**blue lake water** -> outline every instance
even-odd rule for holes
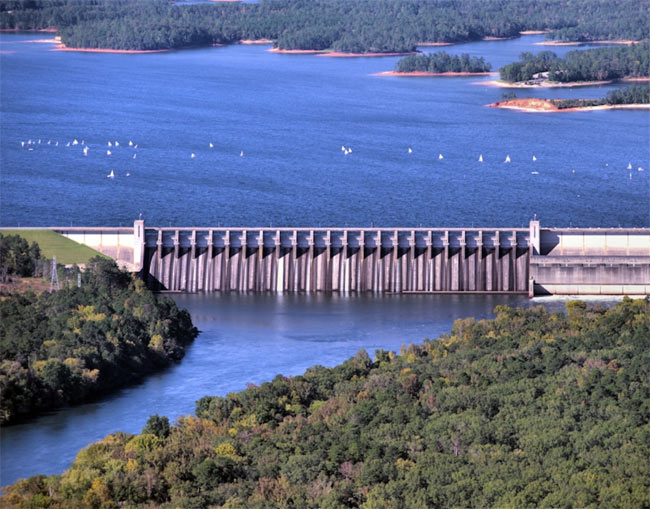
[[[342,59],[270,54],[261,46],[237,46],[145,55],[92,54],[50,51],[51,45],[30,42],[48,35],[0,34],[0,225],[128,225],[141,211],[150,225],[345,225],[520,226],[536,212],[545,225],[649,226],[649,116],[647,111],[615,111],[538,116],[482,107],[500,98],[502,90],[474,84],[483,78],[412,79],[371,76],[394,67],[397,58]],[[138,432],[153,412],[173,418],[193,411],[195,401],[206,394],[223,395],[280,374],[297,375],[313,364],[335,365],[361,349],[398,349],[401,344],[441,335],[458,316],[489,316],[495,304],[529,305],[527,298],[498,296],[359,296],[179,295],[176,301],[189,309],[201,333],[180,364],[98,402],[58,411],[0,430],[0,485],[37,473],[61,473],[81,447],[114,431]],[[541,51],[537,36],[507,41],[473,43],[444,48],[449,52],[484,56],[496,68],[516,59],[521,51]],[[601,97],[614,86],[567,90],[517,91],[519,96],[568,97]],[[65,147],[76,138],[90,147],[85,157],[80,145]],[[340,146],[352,147],[353,153],[345,157]],[[33,151],[20,144],[34,139]],[[116,179],[105,178],[114,169]]]
[[[98,54],[49,51],[52,45],[28,42],[50,36],[1,34],[1,156],[2,175],[0,223],[4,225],[128,225],[142,212],[149,225],[247,225],[301,226],[305,225],[460,226],[522,226],[536,213],[548,226],[649,226],[650,220],[649,112],[645,111],[606,111],[557,114],[528,114],[483,107],[501,98],[502,89],[473,84],[483,78],[396,78],[371,75],[395,67],[396,57],[343,59],[267,53],[268,46],[234,46],[142,55]],[[522,51],[541,52],[540,36],[529,36],[514,40],[465,44],[444,48],[449,52],[484,56],[496,68],[516,59]],[[568,97],[600,97],[613,86],[574,89],[518,90],[518,96]],[[84,158],[81,146],[64,147],[76,138],[89,144],[88,156]],[[31,152],[20,145],[29,139],[42,141]],[[106,155],[108,141],[121,143]],[[352,147],[353,153],[345,157],[340,146]],[[559,55],[574,48],[556,48]],[[116,179],[105,178],[112,169]],[[129,139],[139,148],[128,148]],[[502,163],[509,154],[513,163]]]

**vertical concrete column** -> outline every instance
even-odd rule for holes
[[[298,288],[298,282],[297,257],[297,232],[298,231],[294,230],[291,236],[291,243],[290,266],[290,280],[289,287],[291,292],[297,292]]]
[[[477,240],[477,244],[475,276],[475,290],[482,291],[487,289],[485,285],[484,276],[483,244],[483,232],[479,230]]]
[[[204,291],[211,292],[214,290],[214,264],[213,260],[214,244],[213,231],[209,230],[208,234],[207,245],[207,256],[205,270],[205,282],[203,288]]]
[[[325,281],[324,290],[328,292],[332,290],[332,285],[331,262],[331,231],[327,229],[325,240],[325,249],[324,272],[324,277]]]
[[[462,230],[460,240],[460,251],[458,257],[458,290],[463,291],[468,290],[468,280],[467,276],[468,274],[466,256],[466,232]]]
[[[365,255],[366,247],[366,233],[363,229],[359,233],[359,251],[357,254],[357,292],[362,292],[366,290],[366,273],[363,260]]]
[[[198,266],[198,262],[196,254],[196,230],[192,230],[191,235],[191,246],[190,250],[189,271],[189,279],[188,290],[191,292],[196,292],[197,290]]]
[[[434,291],[434,268],[432,252],[433,247],[432,236],[432,231],[428,230],[426,238],[426,244],[425,267],[425,285],[423,290],[428,291]]]
[[[231,287],[230,280],[231,282],[231,268],[230,245],[230,230],[226,230],[224,240],[224,250],[222,254],[222,291],[230,291]]]
[[[340,255],[340,262],[339,264],[340,268],[339,291],[343,293],[349,293],[349,272],[348,249],[348,232],[346,229],[343,233],[342,242],[342,247]]]
[[[536,220],[531,220],[529,224],[529,241],[531,250],[533,255],[541,255],[541,239],[540,222]]]
[[[517,255],[516,257],[517,249],[517,232],[513,231],[511,235],[511,243],[510,264],[512,274],[510,279],[511,281],[510,289],[516,292],[519,288],[518,282],[518,278]]]
[[[376,246],[373,255],[373,259],[370,263],[372,264],[371,268],[372,274],[372,289],[374,293],[383,292],[387,289],[390,290],[390,284],[389,280],[390,272],[390,259],[389,259],[387,269],[384,268],[385,261],[382,257],[382,235],[381,230],[377,230],[376,235]]]
[[[279,230],[277,230],[275,236],[274,262],[272,266],[272,278],[273,290],[278,293],[282,293],[284,288],[284,278],[281,269],[281,234]]]
[[[165,279],[165,273],[163,265],[163,234],[162,230],[158,230],[158,234],[156,244],[156,271],[154,274],[155,277],[166,290],[167,286]]]
[[[392,241],[391,273],[391,279],[392,279],[390,288],[392,292],[401,292],[401,281],[400,272],[398,265],[399,257],[399,234],[396,229],[393,234]]]
[[[238,265],[239,269],[238,280],[238,291],[248,291],[248,269],[247,246],[247,232],[245,229],[241,234],[240,240],[241,246],[239,257]]]
[[[407,263],[407,289],[412,291],[417,290],[417,278],[418,272],[417,268],[416,251],[416,246],[415,231],[412,230],[409,239],[409,259]]]
[[[441,282],[442,280],[441,290],[446,291],[451,290],[451,274],[449,256],[449,231],[445,231],[442,241],[443,241],[443,256],[441,262]]]
[[[174,254],[172,260],[172,264],[170,269],[172,276],[172,286],[169,290],[178,291],[180,288],[180,271],[181,273],[180,253],[179,232],[177,229],[174,234],[173,240]]]
[[[493,286],[493,290],[498,291],[503,290],[503,275],[501,259],[500,254],[501,245],[500,232],[496,230],[494,243],[495,247],[493,261],[493,279],[494,281]]]
[[[308,238],[308,253],[307,266],[306,285],[306,290],[308,293],[314,291],[315,287],[313,279],[314,261],[314,231],[310,230]]]
[[[264,233],[261,229],[258,233],[258,241],[257,258],[255,262],[255,271],[253,288],[258,291],[265,291],[265,282],[264,259]]]
[[[145,247],[145,231],[144,220],[134,220],[133,235],[134,242],[133,249],[133,261],[136,271],[141,271],[144,265]]]

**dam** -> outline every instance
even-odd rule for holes
[[[51,228],[59,233],[111,256],[141,276],[152,290],[179,292],[268,292],[481,293],[583,295],[650,295],[650,228],[542,228],[537,220],[531,221],[528,228],[362,228],[152,227],[137,219],[132,228]]]

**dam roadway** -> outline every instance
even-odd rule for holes
[[[265,228],[239,227],[152,227],[137,219],[132,228],[51,227],[54,231],[113,257],[124,266],[140,273],[150,289],[158,291],[189,292],[306,292],[443,293],[485,293],[583,295],[650,295],[650,228],[541,228],[539,221],[531,221],[528,228]]]

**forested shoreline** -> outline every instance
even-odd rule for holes
[[[62,475],[32,477],[5,488],[1,502],[13,506],[62,508],[101,507],[217,507],[232,508],[305,507],[421,508],[426,507],[646,507],[650,505],[650,376],[650,300],[625,300],[612,308],[588,307],[582,302],[567,302],[567,313],[549,312],[542,306],[524,310],[498,306],[494,320],[457,319],[450,334],[403,348],[401,354],[378,350],[372,360],[364,350],[335,368],[311,367],[303,375],[290,378],[278,375],[273,381],[222,397],[204,397],[196,403],[196,416],[180,417],[172,427],[166,417],[152,416],[139,435],[115,433],[81,450],[71,468]]]
[[[550,102],[560,109],[575,108],[581,108],[606,105],[612,106],[617,105],[650,104],[650,85],[636,85],[627,87],[621,89],[610,91],[605,98],[599,99],[554,99]]]
[[[624,46],[618,46],[568,52],[564,57],[560,59],[553,51],[544,51],[536,55],[527,52],[520,54],[520,61],[506,65],[499,70],[502,81],[517,83],[541,80],[563,83],[587,81],[596,81],[613,80],[629,77],[650,77],[650,41]]]
[[[428,73],[445,73],[449,72],[458,73],[482,73],[490,71],[492,64],[485,62],[484,57],[475,57],[464,53],[460,55],[450,55],[442,51],[424,55],[410,55],[399,60],[396,65],[395,71],[399,73],[421,72]]]
[[[79,274],[79,286],[66,284],[61,290],[37,295],[31,292],[0,297],[0,391],[2,395],[0,406],[0,423],[5,424],[37,412],[86,401],[128,384],[183,357],[185,348],[198,333],[186,311],[178,309],[173,300],[155,295],[145,287],[144,282],[120,270],[112,260],[99,257],[92,259],[85,271]],[[29,261],[22,260],[20,267],[29,265]],[[31,275],[22,270],[21,275]]]
[[[7,0],[0,5],[0,29],[33,29],[56,28],[66,46],[77,48],[99,48],[125,50],[151,50],[234,43],[241,39],[271,39],[279,49],[327,50],[356,53],[412,52],[420,42],[464,42],[492,38],[516,37],[524,30],[549,30],[547,38],[580,41],[625,39],[640,40],[648,38],[648,0],[614,0],[605,3],[586,0],[541,0],[533,4],[527,0],[459,0],[451,4],[444,0],[410,0],[395,2],[388,0],[264,0],[256,4],[175,5],[166,0]]]

